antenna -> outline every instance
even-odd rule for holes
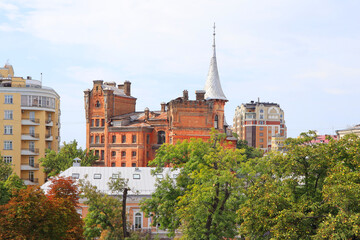
[[[41,72],[41,75],[40,80],[42,86],[42,84],[43,72],[42,74]]]

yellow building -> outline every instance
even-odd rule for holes
[[[41,82],[30,77],[24,78],[14,76],[14,71],[11,65],[7,64],[0,69],[0,152],[4,161],[12,164],[15,173],[22,178],[27,185],[42,184],[45,182],[46,176],[41,166],[39,166],[39,159],[45,157],[45,149],[59,150],[60,134],[59,136],[60,124],[60,97],[53,89],[43,86]]]

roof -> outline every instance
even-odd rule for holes
[[[102,86],[103,91],[104,90],[112,90],[114,94],[115,95],[116,95],[129,98],[133,98],[135,97],[129,96],[128,96],[125,94],[123,89],[120,89],[116,87],[104,84]]]
[[[131,189],[128,194],[131,195],[151,195],[156,189],[155,183],[157,179],[161,179],[160,175],[156,176],[152,176],[151,172],[155,168],[143,167],[70,167],[70,168],[59,174],[59,176],[68,177],[76,176],[73,174],[79,174],[79,179],[84,179],[87,174],[87,180],[100,191],[107,194],[112,195],[112,193],[109,189],[108,184],[107,184],[115,174],[120,174],[120,178],[128,179],[128,185]],[[179,172],[179,170],[171,171],[171,168],[165,168],[161,177],[165,177],[168,173],[171,178],[175,178]],[[49,190],[49,187],[51,183],[51,178],[50,180],[41,186],[41,187],[45,192]],[[94,179],[94,174],[101,174],[95,176],[101,178],[97,179]]]
[[[205,95],[205,99],[207,100],[214,99],[227,100],[227,99],[223,92],[220,81],[217,65],[216,55],[215,44],[215,33],[214,31],[213,53],[213,57],[211,58],[209,70],[204,90],[206,91]]]

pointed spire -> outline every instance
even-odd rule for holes
[[[214,99],[227,100],[227,99],[222,90],[222,89],[218,72],[216,57],[216,53],[215,36],[216,35],[215,30],[215,24],[214,22],[213,43],[213,55],[211,59],[210,66],[205,86],[204,90],[206,91],[205,96],[205,100]]]

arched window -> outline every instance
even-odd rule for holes
[[[163,131],[158,131],[158,144],[162,144],[165,143],[166,137],[165,136],[165,132]]]
[[[218,115],[215,115],[214,126],[215,129],[218,129]]]
[[[142,214],[138,212],[138,213],[135,214],[134,223],[135,230],[136,229],[141,229],[142,227]]]
[[[101,105],[99,101],[96,101],[95,107],[100,107]]]

